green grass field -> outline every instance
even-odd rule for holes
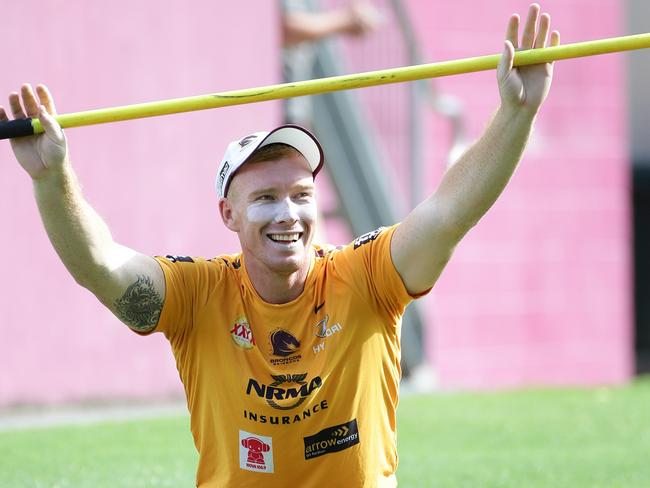
[[[400,487],[485,487],[650,488],[650,377],[624,388],[589,390],[538,390],[488,394],[445,394],[430,396],[409,396],[402,399],[399,411],[399,439],[400,467],[398,473]],[[100,423],[88,426],[25,429],[0,432],[0,487],[176,487],[193,486],[197,456],[190,437],[187,417]]]

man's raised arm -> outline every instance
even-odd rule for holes
[[[15,139],[11,141],[16,158],[32,179],[35,196],[41,217],[50,240],[67,269],[78,283],[88,289],[122,321],[135,331],[144,332],[152,330],[157,324],[165,297],[165,285],[162,270],[153,258],[136,252],[115,242],[106,224],[83,197],[75,174],[69,161],[66,139],[61,128],[53,117],[55,109],[52,97],[45,86],[39,85],[35,93],[30,85],[22,85],[20,94],[13,92],[9,97],[10,108],[14,118],[38,117],[45,130],[43,134]],[[0,106],[0,121],[9,119],[4,109]]]
[[[520,45],[518,41],[519,18],[516,14],[509,19],[504,52],[497,71],[501,104],[484,133],[446,173],[436,191],[409,214],[395,232],[391,247],[393,261],[408,291],[413,294],[424,292],[435,283],[460,239],[472,228],[494,203],[505,187],[520,160],[531,131],[535,117],[550,88],[553,68],[552,63],[513,69],[514,52],[518,47],[523,50],[546,47],[550,30],[550,15],[540,13],[540,5],[534,4],[530,6]],[[550,33],[550,45],[559,45],[560,37],[556,30]]]

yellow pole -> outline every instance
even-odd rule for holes
[[[396,68],[339,76],[239,90],[101,109],[65,114],[56,117],[62,127],[74,127],[200,110],[344,90],[460,74],[495,69],[500,59],[500,54]],[[650,47],[650,33],[583,42],[516,52],[514,66],[522,66],[550,62],[559,60],[646,48]],[[32,120],[34,133],[42,132],[39,120]]]

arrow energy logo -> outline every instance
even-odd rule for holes
[[[356,418],[349,422],[324,429],[315,435],[304,438],[305,452],[305,458],[306,460],[321,456],[329,453],[341,451],[360,443],[357,422]]]

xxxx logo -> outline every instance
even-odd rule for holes
[[[230,332],[232,338],[236,345],[244,349],[252,349],[256,344],[252,331],[245,316],[240,316],[235,322]]]

